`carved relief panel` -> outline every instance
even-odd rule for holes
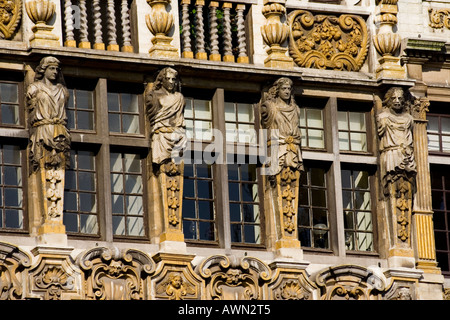
[[[191,262],[194,257],[193,255],[181,255],[166,253],[160,253],[154,256],[154,260],[158,263],[156,272],[152,279],[152,296],[157,299],[180,300],[194,299],[199,300],[204,298],[202,293],[204,285],[204,281],[199,275],[195,273],[192,267]]]
[[[17,28],[20,22],[22,15],[22,0],[2,0],[0,3],[0,39],[10,39],[13,35]]]
[[[78,258],[78,262],[83,272],[83,285],[85,289],[85,299],[98,300],[147,300],[149,295],[147,287],[148,276],[154,272],[155,266],[154,261],[144,253],[140,251],[132,249],[121,251],[116,248],[114,250],[102,247],[89,250],[83,254]]]
[[[21,299],[24,293],[23,280],[26,276],[27,268],[29,268],[31,263],[31,257],[17,247],[8,243],[0,243],[0,300],[12,300]]]
[[[233,256],[215,255],[204,260],[198,267],[197,271],[206,281],[207,295],[207,299],[218,300],[256,300],[267,299],[267,284],[271,278],[271,270],[266,264],[257,258],[247,257],[239,259]]]
[[[369,42],[367,26],[365,20],[360,16],[349,14],[342,14],[338,16],[317,14],[304,10],[295,10],[288,15],[288,23],[290,27],[289,42],[289,51],[295,62],[299,67],[353,71],[359,71],[363,65],[368,53]]]
[[[370,270],[364,267],[355,265],[340,265],[327,268],[316,275],[316,284],[320,287],[321,295],[321,300],[378,300],[382,299],[382,294],[385,288],[385,282],[382,276],[376,274]]]

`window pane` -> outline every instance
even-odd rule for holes
[[[201,219],[208,220],[214,220],[214,211],[213,202],[209,201],[198,201],[199,214],[199,218]]]
[[[235,122],[236,120],[235,103],[225,102],[225,121],[230,121]]]
[[[122,193],[124,192],[123,183],[123,178],[122,174],[111,174],[111,191],[117,193]]]
[[[439,131],[439,117],[433,116],[427,116],[428,123],[427,128],[428,132],[434,133],[438,133]]]
[[[347,112],[338,111],[338,128],[339,130],[343,130],[347,131],[349,130],[348,125]]]
[[[232,224],[231,227],[231,241],[234,242],[242,242],[241,225],[237,224]]]
[[[196,239],[196,224],[194,221],[190,221],[184,220],[183,223],[183,231],[185,239]]]
[[[196,99],[195,101],[194,99],[194,114],[196,119],[200,119],[211,120],[212,118],[210,106],[210,101],[206,100],[200,100]]]
[[[113,231],[114,235],[125,235],[125,217],[121,216],[114,216],[112,217],[113,225]]]
[[[118,114],[111,114],[111,112],[108,116],[109,126],[109,130],[112,132],[121,132],[120,127],[120,115]]]
[[[311,168],[311,185],[316,186],[324,187],[325,185],[325,172],[323,169],[319,168]]]
[[[136,115],[123,114],[122,116],[123,126],[123,132],[126,133],[136,134],[140,133],[139,122],[139,117]]]
[[[3,163],[6,164],[11,164],[20,165],[21,163],[21,155],[19,146],[9,145],[3,145]]]
[[[238,201],[240,200],[239,193],[239,183],[231,183],[230,181],[229,186],[229,200],[232,201]]]
[[[302,246],[306,247],[310,247],[312,246],[311,242],[311,238],[310,229],[304,228],[299,228],[299,238],[301,245]]]
[[[5,211],[5,227],[8,228],[22,229],[23,227],[23,211],[21,210],[7,209]]]
[[[211,241],[215,240],[215,237],[214,224],[209,222],[200,221],[199,223],[200,239],[203,240]]]
[[[251,104],[237,104],[237,108],[238,120],[240,122],[254,122],[254,115],[253,108]]]
[[[192,99],[188,98],[185,99],[186,102],[184,114],[185,118],[191,118],[193,117],[192,104]]]
[[[77,193],[75,192],[65,192],[64,195],[64,211],[68,211],[66,210],[73,211],[78,211],[78,206]]]
[[[247,243],[252,243],[259,244],[261,240],[260,233],[260,227],[256,225],[245,225],[244,228],[244,232],[245,232],[244,236],[246,244]]]
[[[354,132],[350,133],[351,141],[351,150],[354,151],[367,151],[366,133],[352,133]]]
[[[80,211],[85,212],[89,212],[94,213],[97,211],[96,208],[96,198],[95,194],[85,193],[81,193],[79,194],[80,200]]]
[[[364,171],[354,171],[355,183],[355,188],[362,189],[368,189],[369,187],[369,177],[368,172]]]
[[[21,186],[22,184],[22,169],[19,167],[15,167],[5,166],[4,169],[4,180],[5,185],[14,186]]]
[[[196,200],[191,200],[183,199],[182,207],[183,215],[184,218],[197,218],[195,207]]]
[[[81,190],[88,191],[95,191],[95,173],[91,172],[80,172],[82,171],[78,172],[79,185],[79,189]]]
[[[128,214],[137,215],[143,215],[143,197],[141,196],[126,196],[127,212]]]
[[[372,231],[372,216],[371,212],[357,212],[356,217],[357,221],[355,222],[357,223],[356,227],[358,230],[365,231]]]
[[[138,175],[125,175],[125,193],[130,194],[142,194],[143,192],[142,176]]]
[[[365,115],[364,113],[354,112],[349,112],[349,116],[350,130],[353,131],[364,131],[366,130],[365,121]]]
[[[344,211],[344,228],[347,229],[355,229],[354,220],[354,215],[352,211]]]
[[[347,132],[339,132],[339,149],[342,150],[350,150],[349,141],[349,136]]]
[[[450,136],[442,136],[442,152],[450,152]]]
[[[226,140],[232,142],[237,142],[238,140],[237,141],[238,136],[237,127],[236,123],[227,123],[225,124],[226,130]]]
[[[121,93],[122,111],[123,112],[137,113],[139,112],[138,107],[138,96],[133,94],[125,93]]]
[[[356,209],[363,210],[370,210],[370,193],[368,192],[355,192],[355,205]]]
[[[0,86],[0,94],[1,102],[18,103],[18,85],[14,83],[1,83]]]
[[[84,130],[93,130],[94,128],[94,113],[89,111],[77,111],[77,129]]]
[[[144,227],[143,218],[139,217],[127,217],[128,231],[128,235],[133,236],[143,236],[144,234]]]
[[[212,178],[212,174],[211,165],[203,164],[198,164],[197,166],[196,164],[197,173],[197,177],[202,178]]]
[[[115,214],[123,214],[124,212],[124,203],[123,196],[119,195],[112,195],[112,213]]]
[[[93,94],[91,91],[81,90],[77,89],[76,99],[77,109],[83,109],[92,110],[94,109],[93,104]]]
[[[5,206],[12,207],[22,207],[22,200],[23,198],[22,189],[16,188],[4,188]]]
[[[373,251],[373,237],[372,233],[357,233],[358,250],[361,251]]]
[[[428,147],[430,151],[440,151],[439,141],[439,137],[438,135],[428,134]]]
[[[92,170],[96,169],[95,168],[95,161],[94,154],[93,152],[79,151],[78,152],[78,160],[77,164],[79,169]]]
[[[97,234],[98,232],[98,228],[97,217],[94,215],[86,215],[82,214],[80,218],[81,218],[81,228],[80,232],[82,233],[91,234]]]
[[[120,111],[119,104],[119,94],[115,93],[111,93],[109,91],[107,95],[108,105],[108,110],[111,111],[119,112]]]
[[[241,209],[240,204],[232,203],[230,203],[230,218],[232,222],[240,222],[241,220]]]
[[[78,232],[78,215],[74,213],[71,213],[65,212],[63,218],[63,222],[68,232]]]
[[[8,104],[3,104],[2,102],[1,106],[2,122],[4,124],[19,124],[19,107],[18,105]]]
[[[323,127],[322,110],[316,109],[307,109],[308,122],[307,123],[308,127],[324,128]]]
[[[441,130],[442,134],[450,134],[450,117],[441,117]]]
[[[312,148],[324,148],[324,131],[322,130],[308,129],[308,146]]]
[[[211,199],[212,197],[212,185],[210,181],[198,180],[197,181],[197,187],[198,197],[200,198],[207,199]]]
[[[140,162],[141,158],[139,155],[135,154],[124,154],[124,162],[125,166],[124,170],[127,172],[134,173],[140,173],[141,171],[141,164]]]

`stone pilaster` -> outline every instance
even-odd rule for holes
[[[440,274],[440,269],[437,268],[434,233],[430,175],[428,159],[428,150],[427,127],[426,112],[428,111],[429,101],[427,98],[423,97],[416,100],[413,106],[412,111],[414,119],[414,147],[417,166],[417,186],[413,214],[414,212],[415,244],[416,254],[417,262],[416,260],[417,267],[429,273],[435,273]]]

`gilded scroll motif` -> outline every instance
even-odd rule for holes
[[[131,249],[122,252],[117,249],[111,250],[107,248],[94,248],[83,254],[77,261],[84,273],[84,278],[85,294],[87,299],[96,300],[137,300],[148,299],[148,295],[146,282],[148,275],[154,272],[155,264],[146,254],[140,251]]]
[[[35,286],[39,289],[45,291],[45,300],[61,300],[63,290],[64,291],[73,289],[74,285],[74,279],[65,272],[61,266],[53,265],[46,265],[41,272],[35,279]]]
[[[343,14],[338,17],[330,15],[315,15],[309,11],[301,10],[295,10],[288,15],[288,23],[291,29],[289,36],[289,51],[295,62],[300,67],[354,71],[360,70],[367,56],[369,44],[368,43],[368,33],[366,24],[363,18],[355,15]]]
[[[450,29],[450,9],[434,9],[430,8],[429,11],[429,17],[430,21],[429,26],[434,29],[441,29],[445,28]]]
[[[10,39],[13,35],[21,19],[22,13],[22,0],[0,0],[0,39]]]
[[[250,257],[246,257],[239,259],[222,255],[216,255],[206,259],[198,266],[198,272],[207,282],[208,299],[217,300],[256,300],[265,299],[267,286],[264,284],[270,280],[271,276],[271,271],[269,267],[259,259]]]

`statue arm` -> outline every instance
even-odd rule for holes
[[[387,118],[382,114],[381,114],[377,116],[377,130],[378,134],[380,137],[384,135],[386,131],[387,125]]]

